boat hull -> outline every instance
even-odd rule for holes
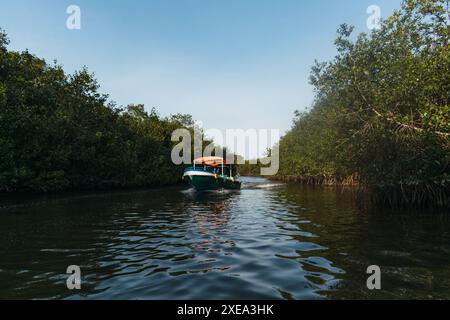
[[[241,187],[241,182],[228,177],[202,172],[185,172],[184,178],[189,180],[190,184],[198,191],[206,191],[223,190],[221,189],[230,190],[239,190]]]

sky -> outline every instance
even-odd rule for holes
[[[56,59],[69,74],[85,66],[94,73],[101,86],[100,92],[109,94],[110,99],[123,106],[132,103],[143,103],[148,111],[154,106],[162,116],[179,113],[187,113],[203,123],[204,128],[231,129],[278,129],[283,133],[291,127],[294,111],[309,108],[314,100],[313,88],[309,84],[309,74],[315,60],[324,61],[332,59],[336,52],[333,44],[338,26],[343,23],[353,24],[358,32],[369,32],[366,22],[369,16],[366,9],[373,4],[379,6],[383,18],[400,6],[400,0],[314,0],[144,0],[140,1],[100,0],[70,0],[10,1],[0,0],[0,28],[5,30],[11,41],[9,49],[22,51],[26,49],[50,62]],[[69,16],[66,11],[70,5],[78,5],[81,11],[81,30],[69,30],[65,24]]]

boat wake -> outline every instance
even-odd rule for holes
[[[242,189],[245,190],[251,190],[266,189],[270,189],[277,188],[283,186],[283,184],[279,183],[263,183],[265,184],[249,182],[244,182],[242,186]]]
[[[212,195],[216,194],[220,195],[234,193],[238,192],[240,190],[229,190],[225,189],[217,190],[212,190],[198,191],[194,188],[189,188],[191,189],[181,190],[181,193],[188,195],[205,194],[212,194]]]
[[[242,186],[241,191],[250,190],[266,190],[278,188],[284,186],[284,183],[274,182],[264,179],[259,179],[243,177],[242,182]],[[180,191],[184,194],[188,195],[199,194],[199,193],[203,194],[220,195],[234,193],[239,192],[239,190],[226,190],[224,189],[198,192],[195,188],[191,188]]]

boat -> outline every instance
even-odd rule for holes
[[[191,185],[198,191],[230,190],[240,190],[242,184],[238,173],[236,165],[227,163],[226,160],[220,157],[203,157],[194,160],[193,167],[185,168],[183,179],[188,180]]]

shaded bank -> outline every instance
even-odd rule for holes
[[[450,189],[445,186],[437,186],[417,185],[413,186],[401,185],[386,186],[375,188],[371,188],[361,184],[355,176],[345,177],[332,177],[318,176],[314,177],[296,176],[275,176],[268,179],[275,181],[280,181],[288,183],[294,183],[307,186],[342,188],[350,188],[354,190],[357,195],[356,198],[361,205],[376,205],[381,207],[400,208],[412,208],[428,210],[438,209],[438,212],[442,212],[442,210],[450,212]]]
[[[183,168],[172,163],[171,158],[172,145],[171,134],[177,128],[193,129],[193,119],[188,115],[176,115],[169,117],[161,117],[154,109],[150,112],[146,112],[143,105],[130,105],[124,109],[108,101],[108,96],[100,93],[98,84],[94,76],[84,69],[73,74],[66,74],[60,65],[50,64],[27,51],[21,52],[7,50],[8,40],[0,28],[0,194],[58,192],[68,190],[89,190],[149,187],[171,185],[179,182]]]
[[[316,63],[311,74],[311,84],[315,87],[316,99],[309,112],[297,112],[291,130],[280,140],[280,170],[278,179],[318,185],[344,185],[349,183],[344,177],[358,177],[359,186],[372,194],[377,203],[388,206],[450,208],[450,93],[450,47],[448,42],[450,30],[448,23],[449,10],[448,1],[438,0],[421,1],[415,0],[405,0],[399,10],[382,23],[380,30],[375,30],[369,34],[353,35],[353,27],[346,25],[340,26],[336,40],[337,56],[330,62]]]
[[[270,177],[270,179],[275,181],[292,182],[299,183],[304,185],[331,186],[348,186],[357,187],[361,186],[357,176],[342,177],[334,176],[285,176],[277,175],[279,176]]]

